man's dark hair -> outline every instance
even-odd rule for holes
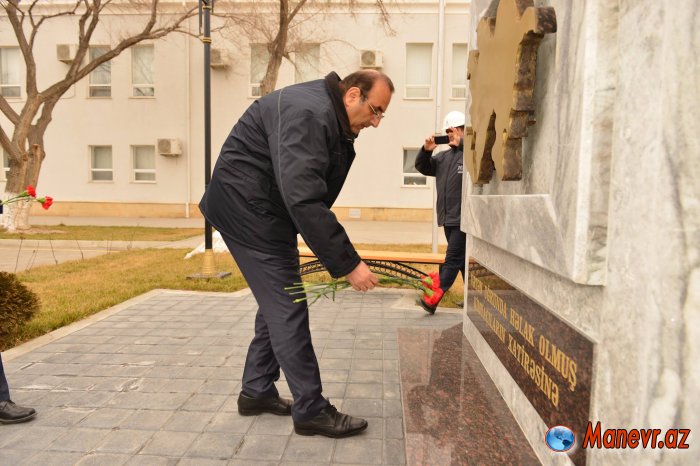
[[[357,87],[361,90],[362,98],[364,99],[377,80],[382,80],[387,84],[392,94],[394,91],[394,86],[390,78],[385,74],[376,70],[361,70],[352,73],[340,81],[339,85],[343,94],[349,89],[353,87]]]

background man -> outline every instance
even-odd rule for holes
[[[0,353],[0,424],[5,424],[25,422],[33,419],[36,415],[36,411],[32,408],[28,408],[16,405],[10,398],[9,386],[4,372],[4,368],[2,362],[2,358]]]
[[[449,137],[449,149],[432,155],[433,150],[437,147],[433,134],[426,139],[416,158],[415,167],[423,175],[436,177],[437,200],[436,205],[438,226],[443,226],[448,245],[444,263],[440,266],[440,290],[436,292],[434,297],[427,303],[422,297],[418,303],[429,313],[433,315],[443,294],[447,292],[454,282],[460,271],[464,280],[465,272],[466,234],[460,230],[463,168],[463,145],[465,118],[463,112],[453,111],[447,114],[444,121],[444,129]]]
[[[368,426],[365,420],[340,413],[323,397],[320,373],[311,340],[307,303],[295,303],[284,288],[300,282],[297,237],[298,232],[333,277],[345,276],[355,290],[368,291],[379,281],[361,259],[330,208],[339,194],[355,156],[353,142],[363,128],[378,126],[390,102],[394,87],[388,76],[375,70],[364,70],[353,73],[342,80],[333,71],[323,79],[295,85],[278,90],[254,102],[237,122],[222,148],[200,208],[211,224],[220,232],[259,304],[255,325],[255,334],[248,351],[238,403],[239,414],[251,415],[267,412],[280,415],[291,414],[297,434],[345,437],[359,433]],[[274,383],[282,367],[294,399],[293,403],[280,397]]]

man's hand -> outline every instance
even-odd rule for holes
[[[355,269],[346,276],[346,278],[355,291],[367,291],[373,289],[378,282],[378,278],[374,275],[364,261],[361,261],[355,268]]]
[[[434,140],[434,135],[430,135],[429,137],[425,139],[425,141],[423,145],[423,149],[427,152],[432,152],[437,146],[437,145]]]

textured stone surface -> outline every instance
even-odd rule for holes
[[[537,122],[523,147],[523,180],[510,182],[495,180],[483,188],[470,188],[466,194],[462,225],[470,234],[469,253],[518,289],[595,342],[591,418],[606,428],[700,428],[700,299],[700,123],[700,60],[700,28],[698,22],[700,7],[696,1],[662,2],[642,0],[572,2],[555,0],[544,3],[555,8],[559,27],[555,38],[544,37],[540,50],[535,93]],[[551,454],[541,440],[547,427],[474,327],[467,320],[464,331],[543,463],[568,462],[568,458]],[[700,464],[700,446],[691,445],[688,450],[589,451],[589,464]],[[483,11],[490,2],[475,0],[474,11]]]
[[[399,329],[399,340],[401,351],[402,395],[406,436],[407,464],[412,465],[435,465],[508,464],[531,465],[540,464],[536,456],[498,391],[479,361],[458,325],[445,330],[419,329]]]
[[[38,417],[29,424],[0,426],[0,464],[96,464],[200,465],[223,464],[260,465],[401,464],[405,463],[396,330],[400,327],[442,328],[461,323],[462,313],[440,311],[432,317],[416,306],[404,306],[416,292],[404,290],[379,290],[365,294],[342,292],[335,302],[323,300],[312,307],[310,323],[324,383],[324,393],[338,408],[355,415],[366,416],[370,427],[358,437],[337,440],[320,437],[304,437],[294,434],[291,418],[268,415],[245,417],[238,415],[236,404],[247,346],[252,338],[256,304],[247,290],[234,294],[157,291],[125,303],[72,332],[62,331],[62,338],[48,337],[3,353],[3,360],[15,401],[37,408]],[[283,376],[277,386],[284,397],[290,395]]]

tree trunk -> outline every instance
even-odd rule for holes
[[[21,202],[14,202],[3,206],[3,213],[0,217],[0,225],[9,232],[15,232],[19,230],[25,230],[30,228],[29,221],[29,213],[32,202],[19,201]],[[5,192],[5,198],[15,197],[18,193]]]
[[[30,150],[24,153],[20,152],[20,156],[21,160],[17,163],[11,163],[10,171],[3,199],[8,199],[14,197],[23,192],[30,185],[36,187],[38,182],[39,175],[41,167],[45,154],[42,148],[39,144],[33,144]],[[11,203],[3,206],[3,213],[0,217],[0,226],[11,232],[19,230],[25,230],[30,228],[29,219],[29,214],[32,202],[19,201]],[[43,140],[43,135],[32,134],[30,139],[35,140]]]
[[[280,0],[279,21],[279,27],[278,32],[274,40],[269,46],[270,57],[264,78],[261,84],[261,94],[266,95],[274,91],[277,82],[279,70],[287,45],[290,16],[289,18],[289,5],[288,0]]]

